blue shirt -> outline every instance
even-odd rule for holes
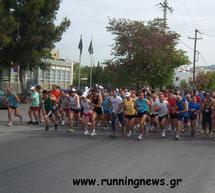
[[[138,112],[140,113],[147,112],[148,111],[148,107],[147,100],[145,99],[141,100],[143,99],[137,99],[135,102],[137,109]]]
[[[103,109],[105,113],[108,112],[112,111],[111,110],[110,106],[110,102],[109,97],[105,97],[105,98],[102,103]]]
[[[10,95],[9,95],[7,99],[9,105],[13,107],[18,107],[19,106],[19,102],[18,101],[14,95],[14,94]]]
[[[189,110],[194,109],[195,111],[200,110],[200,105],[198,103],[190,102],[189,103]]]

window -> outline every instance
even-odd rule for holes
[[[56,82],[60,82],[61,81],[60,78],[61,78],[60,74],[60,70],[56,70],[55,73],[56,71],[55,80]]]
[[[50,71],[48,70],[49,71],[45,71],[45,79],[48,83],[50,80]]]
[[[50,78],[51,82],[54,82],[55,80],[55,71],[56,70],[52,69],[51,70]]]

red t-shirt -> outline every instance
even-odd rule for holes
[[[172,114],[176,113],[176,99],[174,98],[168,98],[168,100],[167,100],[170,106],[169,113]]]
[[[56,90],[51,90],[51,94],[55,96],[58,102],[59,100],[61,95],[61,91],[58,89],[54,89]]]

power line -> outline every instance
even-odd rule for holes
[[[200,56],[205,63],[207,66],[208,64],[208,63],[205,59],[201,53],[202,52],[198,52]]]
[[[180,8],[179,10],[178,6],[174,0],[171,1],[173,2],[175,6],[179,16],[183,22],[186,26],[190,33],[191,34],[192,34],[191,31],[192,31],[188,24],[185,22],[184,18],[181,13]]]
[[[181,0],[181,2],[185,10],[185,11],[190,19],[191,22],[194,28],[196,28],[196,27],[187,9],[183,0]]]
[[[185,45],[185,46],[193,51],[194,49],[190,46],[181,40],[179,39],[180,42]]]

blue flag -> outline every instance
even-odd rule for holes
[[[93,54],[93,49],[92,40],[91,40],[88,50],[88,51],[90,55]]]
[[[80,56],[82,54],[83,46],[82,38],[81,36],[78,47],[80,51]]]

